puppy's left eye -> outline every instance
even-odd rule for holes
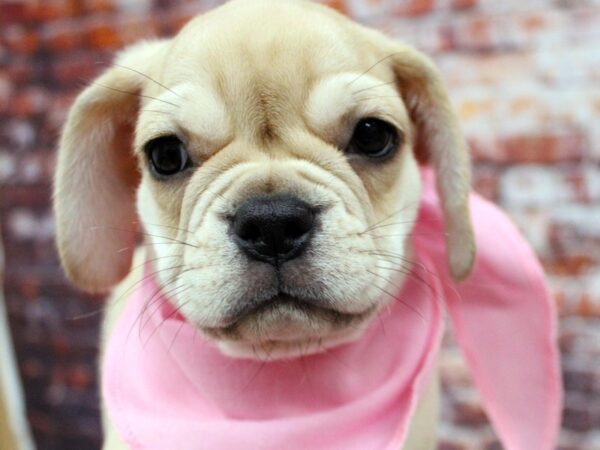
[[[375,118],[366,118],[359,121],[356,125],[347,149],[347,152],[358,153],[373,159],[381,160],[392,155],[398,147],[401,139],[399,132],[394,126],[382,120]]]
[[[189,156],[182,141],[175,136],[162,136],[149,141],[144,148],[151,166],[156,175],[165,177],[173,175],[186,169],[190,164]]]

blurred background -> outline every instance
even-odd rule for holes
[[[371,25],[432,55],[442,69],[454,104],[461,116],[474,156],[475,190],[505,208],[535,248],[548,273],[548,279],[560,311],[560,338],[566,394],[560,450],[600,450],[600,0],[331,0],[326,3],[364,23]],[[117,49],[142,37],[170,35],[194,15],[222,2],[215,0],[49,0],[29,1],[0,0],[0,224],[5,255],[4,294],[10,334],[0,319],[0,347],[14,343],[16,365],[4,350],[0,362],[3,373],[12,364],[22,380],[28,422],[39,450],[99,449],[101,438],[97,384],[97,342],[102,298],[83,295],[70,288],[60,269],[53,242],[54,224],[50,205],[55,143],[67,109],[77,92],[107,65]],[[439,448],[444,450],[499,449],[458,351],[448,337],[442,363],[444,398]],[[13,407],[18,409],[19,392],[16,376],[4,390],[12,391]],[[14,413],[12,426],[23,434],[28,428]]]

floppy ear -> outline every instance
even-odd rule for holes
[[[127,49],[118,56],[116,65],[105,72],[78,96],[70,111],[60,139],[54,189],[54,207],[57,225],[57,244],[62,264],[69,278],[81,288],[91,291],[106,290],[121,280],[129,271],[136,238],[136,232],[123,232],[116,229],[133,229],[136,220],[135,203],[135,193],[139,178],[138,168],[131,148],[135,123],[139,106],[139,94],[146,79],[141,73],[148,74],[159,57],[167,41],[152,41],[138,44]]]
[[[432,164],[436,172],[436,185],[443,209],[446,232],[446,243],[450,272],[454,279],[461,280],[468,276],[474,263],[476,249],[472,229],[469,206],[470,178],[470,160],[466,142],[460,128],[458,117],[452,108],[445,88],[438,70],[430,59],[410,47],[396,47],[392,56],[393,68],[401,94],[408,108],[412,121],[415,126],[414,148],[417,159],[422,163]]]

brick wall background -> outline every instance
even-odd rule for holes
[[[364,22],[411,43],[434,56],[446,78],[454,103],[460,112],[475,158],[475,189],[502,206],[514,218],[538,252],[546,268],[561,313],[560,338],[566,394],[561,450],[600,450],[600,125],[600,0],[329,0],[330,4]],[[50,0],[28,1],[0,0],[0,215],[7,260],[5,293],[20,369],[26,390],[28,415],[40,450],[98,448],[100,440],[96,368],[98,311],[103,301],[71,290],[60,271],[53,244],[54,227],[50,207],[50,196],[54,145],[67,108],[76,93],[101,70],[118,47],[146,36],[171,34],[192,15],[221,2],[217,0]],[[458,352],[449,338],[442,363],[444,394],[440,449],[498,449]]]

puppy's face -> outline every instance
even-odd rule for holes
[[[454,275],[462,278],[469,270],[473,252],[465,200],[468,183],[468,166],[462,141],[436,72],[424,57],[405,47],[400,47],[322,7],[304,2],[233,2],[189,23],[173,40],[140,45],[125,52],[118,63],[81,96],[72,111],[61,142],[56,198],[61,256],[69,274],[85,288],[103,288],[119,280],[129,268],[131,239],[118,229],[131,228],[135,202],[157,281],[182,314],[228,353],[241,356],[278,357],[310,352],[354,338],[392,297],[410,268],[407,242],[418,210],[420,183],[417,158],[448,166],[437,184],[446,200],[446,220],[453,237],[462,241],[449,255]],[[67,192],[74,172],[80,182],[86,175],[100,178],[98,189],[81,193]],[[103,246],[95,252],[84,245],[86,227],[93,227]],[[72,152],[80,139],[98,147],[85,158]],[[76,227],[68,221],[75,207],[93,208]],[[138,104],[123,91],[140,94]]]

